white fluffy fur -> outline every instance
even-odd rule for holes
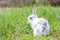
[[[30,23],[31,27],[33,30],[34,37],[35,36],[40,36],[49,35],[50,29],[49,25],[47,20],[43,18],[38,18],[36,14],[36,10],[35,6],[32,10],[32,16],[31,14],[28,18],[28,22]]]

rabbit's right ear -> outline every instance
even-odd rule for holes
[[[36,7],[33,7],[32,10],[32,12],[35,16],[36,14]]]

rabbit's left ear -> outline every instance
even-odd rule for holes
[[[33,7],[32,10],[32,12],[35,16],[36,14],[36,7]]]

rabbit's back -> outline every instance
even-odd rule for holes
[[[47,20],[43,18],[39,18],[39,20],[37,24],[35,25],[36,27],[34,31],[34,34],[38,36],[38,35],[41,36],[45,35],[49,35],[50,29],[49,25]]]

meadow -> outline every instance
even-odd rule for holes
[[[42,6],[38,6],[36,7],[37,11],[37,15],[40,19],[42,17],[46,19],[47,19],[50,25],[51,30],[49,36],[37,37],[33,37],[33,32],[30,25],[29,25],[27,20],[28,16],[32,14],[32,7],[28,7],[14,8],[0,8],[0,40],[60,40],[60,7],[56,7],[46,6],[47,7]]]

